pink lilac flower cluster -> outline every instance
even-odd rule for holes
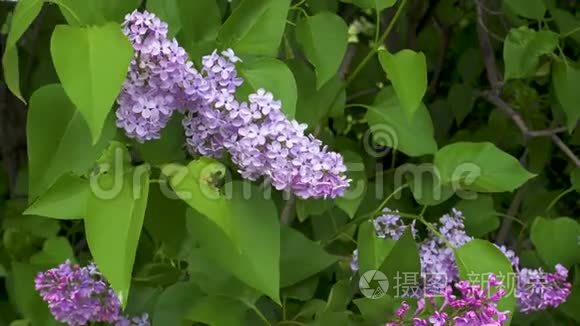
[[[48,303],[49,309],[56,320],[71,326],[81,326],[93,322],[105,322],[117,326],[150,326],[147,314],[140,317],[129,318],[122,315],[119,301],[114,292],[104,279],[94,264],[83,267],[67,261],[57,267],[38,274],[35,279],[35,287],[44,301]]]
[[[243,177],[250,180],[265,178],[277,189],[291,192],[302,198],[334,198],[343,194],[349,185],[342,156],[331,151],[312,135],[305,134],[306,125],[288,119],[281,110],[283,104],[274,98],[273,94],[261,88],[249,96],[247,102],[235,100],[235,93],[244,80],[237,75],[236,64],[241,61],[231,49],[203,57],[201,71],[196,71],[184,50],[174,40],[167,40],[167,25],[150,13],[137,11],[125,17],[124,31],[135,48],[135,56],[122,92],[118,99],[117,124],[130,137],[142,142],[160,137],[160,132],[166,125],[175,110],[186,113],[183,122],[188,150],[193,156],[221,157],[227,151]]]
[[[470,283],[466,281],[460,281],[454,286],[459,295],[455,295],[452,286],[447,286],[443,292],[442,303],[438,303],[433,296],[427,295],[417,301],[417,308],[412,315],[407,316],[410,306],[404,301],[395,312],[395,320],[387,323],[386,326],[399,326],[411,324],[415,326],[426,326],[430,325],[439,326],[451,325],[460,326],[478,326],[482,325],[493,326],[498,326],[503,325],[508,318],[509,311],[499,311],[497,305],[498,302],[506,293],[505,289],[501,287],[502,283],[493,275],[489,275],[487,286],[482,288],[480,285]]]
[[[567,281],[568,276],[568,272],[567,268],[560,264],[555,266],[555,272],[550,273],[545,271],[541,268],[534,269],[528,268],[520,268],[519,263],[519,258],[513,251],[508,249],[503,246],[499,246],[500,250],[509,258],[517,274],[516,287],[515,293],[520,311],[525,313],[553,308],[557,307],[565,302],[571,292],[571,283]]]
[[[438,230],[445,240],[430,232],[427,238],[419,246],[421,266],[422,287],[421,291],[413,292],[411,296],[416,297],[423,295],[440,295],[451,283],[459,281],[459,275],[452,248],[457,248],[473,240],[465,231],[463,214],[454,208],[451,213],[443,215],[440,219]],[[565,302],[570,293],[571,284],[567,281],[568,271],[563,265],[557,265],[553,273],[545,272],[542,268],[537,269],[521,268],[519,264],[519,257],[512,251],[503,246],[497,246],[511,263],[516,273],[516,281],[515,293],[520,311],[525,313],[557,307]],[[383,215],[379,216],[374,222],[377,237],[398,240],[406,228],[397,212],[386,209]],[[354,272],[358,270],[358,251],[354,250],[351,268]]]
[[[426,240],[419,245],[420,258],[421,262],[421,275],[423,287],[423,291],[427,294],[439,294],[447,286],[449,282],[458,278],[458,272],[452,248],[447,247],[447,243],[431,232]],[[453,247],[459,247],[473,239],[466,234],[463,223],[463,217],[460,211],[453,209],[452,213],[444,215],[440,219],[439,233],[444,236]],[[398,240],[407,228],[397,211],[393,211],[387,208],[383,210],[383,214],[373,221],[377,237]],[[354,272],[358,270],[358,261],[353,259],[351,263],[351,268]],[[414,226],[415,222],[414,220],[410,227],[414,235],[416,235],[416,231]]]

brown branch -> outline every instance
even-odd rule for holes
[[[562,152],[567,155],[570,160],[575,164],[577,168],[580,168],[580,160],[564,142],[557,135],[553,134],[551,137],[552,141],[560,148]]]
[[[415,30],[415,34],[418,35],[425,27],[429,21],[432,16],[435,16],[435,10],[440,2],[440,0],[430,0],[427,9],[417,24]]]
[[[484,61],[485,66],[488,80],[494,90],[498,90],[501,86],[501,76],[497,67],[494,50],[485,25],[483,10],[481,6],[485,0],[481,0],[477,2],[477,32],[481,50]]]
[[[509,207],[506,215],[511,216],[516,216],[518,212],[523,201],[526,190],[526,186],[524,185],[518,189]],[[506,240],[507,240],[513,223],[512,219],[504,218],[501,227],[496,236],[495,242],[499,244],[505,244]]]
[[[497,95],[491,92],[483,92],[482,95],[484,99],[493,104],[507,114],[514,122],[520,130],[525,138],[529,137],[529,133],[530,131],[527,125],[519,113],[515,110],[507,103]]]
[[[449,47],[450,37],[450,30],[448,26],[444,25],[436,15],[433,15],[433,21],[435,26],[442,38],[442,44],[438,56],[437,61],[436,68],[431,79],[428,90],[428,94],[434,94],[440,79],[440,77],[444,67],[445,59],[446,54]]]
[[[580,168],[580,160],[564,142],[558,137],[554,131],[549,133],[545,130],[534,131],[529,128],[520,114],[507,103],[499,97],[501,87],[503,83],[496,63],[493,48],[485,27],[483,27],[484,17],[482,6],[486,5],[483,0],[476,1],[477,6],[478,26],[478,37],[486,69],[488,80],[492,88],[492,92],[484,92],[482,97],[499,108],[511,118],[520,130],[525,140],[531,137],[550,136],[552,140],[573,163]],[[556,131],[561,131],[559,127]]]

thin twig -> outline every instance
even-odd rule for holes
[[[479,23],[477,25],[477,30],[480,46],[486,69],[488,79],[491,85],[494,90],[498,90],[501,86],[501,77],[496,63],[495,58],[494,50],[488,35],[487,30],[484,24],[483,17],[483,10],[480,6],[483,0],[477,2],[477,19]]]
[[[562,150],[575,165],[578,168],[580,168],[580,160],[564,142],[555,134],[551,136],[552,141]]]
[[[526,191],[526,186],[524,183],[524,186],[520,187],[517,191],[505,215],[515,217],[518,212],[523,201],[524,196]],[[500,229],[496,235],[496,243],[505,244],[506,241],[510,233],[511,228],[513,224],[513,219],[503,219]],[[529,152],[527,147],[526,148],[520,158],[520,163],[525,167]],[[527,145],[527,140],[525,144]]]
[[[427,9],[424,14],[419,21],[415,29],[415,34],[419,36],[420,33],[425,27],[429,21],[431,17],[435,15],[435,10],[440,2],[440,0],[430,0]]]
[[[528,134],[531,137],[550,137],[555,134],[567,132],[567,128],[563,127],[559,127],[557,128],[552,128],[540,130],[529,131]]]
[[[519,113],[515,110],[507,103],[497,95],[491,92],[482,93],[483,98],[494,105],[499,108],[507,114],[514,122],[520,130],[525,137],[529,137],[529,133],[530,131],[527,125]]]

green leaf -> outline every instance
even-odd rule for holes
[[[84,218],[86,214],[86,210],[87,198],[90,190],[88,180],[76,176],[68,175],[63,175],[55,184],[38,198],[23,214],[28,215],[36,215],[65,220],[78,219]]]
[[[580,69],[576,69],[563,62],[555,62],[553,66],[552,82],[554,91],[557,99],[566,115],[567,125],[569,131],[573,131],[580,117],[580,108],[578,104],[580,100],[580,92],[578,92],[578,86],[580,82]]]
[[[323,247],[307,238],[301,233],[287,226],[282,226],[281,232],[280,255],[280,287],[285,287],[293,285],[314,275],[325,269],[337,261],[337,257],[331,255],[326,252]]]
[[[243,0],[236,8],[223,25],[218,34],[218,40],[224,48],[230,47],[240,54],[248,54],[269,56],[274,57],[276,54],[281,41],[286,24],[286,20],[290,4],[290,0]]]
[[[123,22],[126,15],[130,13],[139,8],[141,1],[139,0],[127,0],[123,1],[113,0],[91,0],[96,1],[99,8],[106,21],[112,21]]]
[[[109,23],[105,25],[82,28],[63,25],[56,26],[51,39],[51,52],[55,69],[66,93],[79,110],[89,126],[94,144],[99,139],[106,119],[125,79],[133,53],[133,49],[129,41],[122,32],[119,23]]]
[[[500,220],[494,208],[493,199],[490,195],[477,194],[477,198],[470,200],[463,199],[455,205],[456,209],[462,212],[465,218],[465,228],[469,235],[476,237],[481,237],[488,233],[497,229],[500,224]]]
[[[558,34],[550,31],[536,31],[524,26],[517,28],[512,28],[506,38],[504,43],[503,54],[505,65],[504,77],[506,80],[530,77],[534,75],[538,68],[541,56],[552,53],[557,46],[558,42]]]
[[[179,266],[175,266],[171,263],[149,263],[139,270],[133,278],[133,282],[135,282],[155,287],[166,287],[171,285],[179,281],[181,276],[182,276],[182,272],[179,268]]]
[[[325,12],[335,12],[338,10],[338,6],[339,6],[338,0],[307,0],[307,4],[309,8],[313,13]]]
[[[393,249],[397,241],[390,239],[382,239],[377,236],[376,233],[373,222],[369,221],[361,224],[358,231],[358,237],[357,241],[358,247],[358,260],[359,270],[361,274],[371,270],[378,270]]]
[[[540,20],[544,17],[546,10],[546,6],[543,0],[503,0],[503,3],[510,9],[519,15],[527,18]]]
[[[158,299],[154,309],[153,320],[153,325],[182,325],[192,307],[205,296],[196,284],[192,282],[178,282],[165,289]]]
[[[297,283],[291,286],[281,289],[281,296],[290,299],[295,299],[301,301],[306,301],[311,300],[314,296],[316,292],[317,288],[319,284],[319,279],[318,274],[303,281]]]
[[[384,295],[383,297],[375,299],[367,298],[361,298],[353,300],[353,302],[358,308],[361,314],[365,321],[369,325],[373,325],[384,324],[390,320],[389,312],[395,310],[395,300],[392,296],[388,295]]]
[[[405,111],[401,105],[399,99],[391,87],[385,87],[377,96],[374,103],[369,109],[367,113],[367,119],[370,125],[374,141],[381,145],[390,147],[401,151],[410,156],[420,156],[428,154],[434,154],[437,150],[437,145],[434,138],[433,126],[430,115],[425,106],[421,104],[415,112],[412,120],[408,119]]]
[[[177,196],[187,203],[191,207],[204,216],[221,229],[224,233],[230,237],[234,237],[234,229],[232,225],[233,215],[233,211],[228,201],[220,192],[219,188],[212,184],[212,180],[222,178],[226,175],[226,170],[225,166],[217,161],[203,157],[201,159],[193,161],[186,167],[175,164],[170,164],[163,167],[162,172],[165,176],[169,177],[169,183]]]
[[[134,145],[143,160],[153,165],[161,165],[170,162],[177,162],[185,160],[185,154],[183,148],[183,144],[185,144],[185,135],[182,126],[182,116],[174,115],[171,119],[166,127],[161,131],[161,135],[159,139],[151,140],[144,143],[134,142]]]
[[[5,81],[11,92],[21,100],[25,102],[20,90],[19,60],[18,57],[17,42],[42,10],[43,0],[19,0],[12,14],[10,27],[6,41],[5,50],[2,61]]]
[[[399,286],[398,281],[401,275],[408,273],[416,276],[415,279],[419,283],[420,269],[420,259],[417,245],[414,240],[411,230],[411,228],[408,228],[401,237],[395,244],[388,256],[380,267],[380,271],[384,273],[389,281],[390,285],[386,292],[391,295],[401,296],[405,290],[402,285]],[[406,287],[413,288],[419,286],[419,284],[405,284]]]
[[[255,92],[259,89],[265,89],[273,93],[274,97],[282,102],[282,110],[288,118],[293,118],[296,110],[297,94],[297,88],[295,79],[290,69],[282,62],[276,59],[263,57],[261,58],[245,58],[239,68],[239,74],[246,81],[240,88],[238,95],[244,98],[248,95]]]
[[[293,60],[288,63],[295,77],[298,89],[298,96],[296,114],[296,119],[300,122],[308,124],[311,128],[315,128],[325,118],[329,116],[342,116],[346,99],[346,93],[342,86],[342,82],[336,75],[319,89],[317,89],[315,73],[305,61]]]
[[[416,111],[420,110],[423,98],[427,89],[427,69],[426,58],[423,53],[406,49],[394,54],[392,54],[385,50],[379,52],[379,58],[381,65],[386,73],[388,78],[391,82],[409,121],[414,121]]]
[[[94,177],[87,205],[87,215],[85,219],[85,228],[88,245],[95,262],[116,293],[123,305],[126,303],[130,288],[132,271],[148,199],[149,185],[149,171],[147,166],[139,166],[127,171],[122,169],[104,173]]]
[[[555,21],[557,25],[561,35],[568,35],[572,38],[578,43],[580,43],[580,30],[577,28],[580,23],[580,20],[573,15],[568,11],[555,8],[551,8],[550,12]]]
[[[537,217],[531,227],[531,239],[540,257],[547,266],[551,269],[557,264],[561,264],[569,267],[580,262],[580,224],[575,220],[565,217],[554,219],[549,219]]]
[[[460,274],[460,279],[464,280],[468,280],[472,282],[477,281],[481,283],[487,283],[487,278],[491,273],[496,275],[500,281],[503,279],[503,285],[507,294],[498,303],[499,311],[514,311],[516,302],[514,291],[515,284],[510,278],[514,273],[510,262],[504,254],[493,244],[485,240],[475,239],[460,247],[454,250],[456,260]]]
[[[279,302],[280,269],[280,227],[277,209],[273,202],[265,199],[263,191],[256,186],[249,186],[236,181],[231,184],[232,197],[228,202],[233,213],[230,227],[236,231],[236,237],[234,241],[221,229],[207,219],[192,211],[188,215],[188,228],[199,242],[205,254],[218,264],[221,268],[234,275],[245,283],[271,298],[276,302]]]
[[[187,320],[201,323],[209,325],[224,326],[240,324],[246,317],[249,307],[240,301],[229,297],[217,296],[209,295],[197,301],[194,306],[190,308],[187,314]]]
[[[67,238],[63,237],[54,237],[46,240],[44,243],[42,251],[37,253],[30,258],[30,262],[34,264],[46,266],[55,266],[63,263],[64,261],[69,260],[75,263],[75,259],[73,249]]]
[[[323,214],[332,208],[334,204],[333,200],[327,199],[302,199],[298,198],[296,201],[296,214],[300,222],[303,222],[311,216],[319,216]]]
[[[34,280],[37,273],[43,270],[43,268],[28,264],[21,263],[16,261],[12,263],[12,271],[10,275],[11,285],[13,295],[11,297],[21,314],[29,320],[32,325],[47,326],[55,326],[59,324],[51,317],[47,304],[43,301],[35,290],[34,285]]]
[[[107,21],[100,10],[98,0],[90,0],[81,2],[73,0],[46,0],[52,2],[58,5],[62,14],[69,25],[77,26],[88,25],[95,25],[102,24]]]
[[[474,102],[474,98],[473,94],[474,92],[472,87],[466,84],[453,84],[450,89],[447,100],[450,105],[455,117],[457,124],[461,124],[467,116],[471,113]]]
[[[69,172],[77,174],[84,174],[94,163],[115,133],[115,127],[112,121],[107,123],[99,141],[96,145],[92,145],[90,132],[86,123],[64,92],[63,88],[58,83],[42,87],[31,96],[27,124],[27,131],[29,170],[29,190],[31,199],[35,198],[55,183],[59,177]]]
[[[340,312],[345,310],[352,299],[354,294],[351,285],[350,281],[347,279],[342,279],[335,283],[332,287],[330,291],[325,309],[325,312]]]
[[[349,2],[354,4],[362,8],[367,9],[374,9],[380,11],[387,8],[391,7],[395,4],[397,0],[341,0],[344,2]]]
[[[173,0],[151,0],[146,2],[146,7],[147,11],[155,14],[160,19],[168,24],[168,35],[173,38],[183,27],[181,17],[182,9],[181,11],[180,4],[185,1]],[[189,2],[195,2],[194,0]]]
[[[317,82],[316,84],[318,89],[332,78],[337,72],[342,62],[347,49],[348,37],[348,28],[342,18],[334,14],[328,12],[324,12],[313,16],[311,16],[301,21],[296,28],[296,37],[302,48],[308,60],[313,64],[316,69]]]
[[[167,189],[162,184],[160,187],[152,186],[150,190],[144,225],[149,232],[156,243],[160,245],[165,253],[170,257],[176,257],[182,248],[187,237],[186,220],[185,220],[187,205],[172,192]]]
[[[367,176],[366,176],[364,163],[362,158],[359,154],[349,151],[342,153],[347,169],[347,176],[351,181],[350,185],[344,195],[335,199],[335,204],[346,213],[347,213],[350,218],[354,218],[355,215],[365,196],[367,188]]]
[[[512,191],[520,186],[535,175],[525,170],[517,159],[502,151],[493,144],[488,142],[481,143],[460,142],[448,145],[441,149],[435,154],[434,163],[440,174],[443,184],[452,184],[454,189],[459,189],[470,190],[480,192],[499,192]]]
[[[575,280],[571,289],[571,293],[564,303],[561,305],[560,310],[568,316],[573,319],[577,322],[580,322],[580,312],[577,308],[580,304],[580,278],[578,272],[580,271],[576,267],[575,274]]]
[[[571,173],[570,175],[570,179],[572,186],[576,191],[576,192],[580,193],[580,168],[575,168]]]
[[[406,164],[397,168],[397,174],[404,175],[407,180],[410,189],[416,202],[424,206],[436,206],[446,201],[453,196],[455,191],[450,185],[442,184],[440,177],[435,168],[431,165],[424,165]]]
[[[58,221],[48,219],[36,216],[24,216],[16,214],[12,215],[8,215],[5,217],[2,225],[4,229],[12,228],[24,231],[32,235],[42,238],[50,238],[56,236],[60,229]],[[8,209],[6,209],[5,214],[8,213]]]
[[[215,40],[221,23],[221,14],[216,0],[151,0],[147,2],[147,10],[156,14],[162,20],[168,23],[171,36],[178,35],[179,39],[185,43],[198,42],[210,40]]]

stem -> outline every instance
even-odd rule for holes
[[[381,18],[380,12],[377,8],[376,13],[376,23],[375,34],[374,43],[377,44],[379,39],[380,32],[380,28]]]
[[[405,6],[408,0],[402,0],[402,1],[393,17],[389,23],[389,24],[384,32],[367,55],[359,64],[348,78],[344,87],[345,88],[348,86],[366,65],[371,58],[378,52],[382,44],[389,35],[398,20],[398,19],[402,12],[402,10]]]
[[[566,195],[570,193],[575,191],[576,190],[572,187],[564,191],[555,198],[548,206],[545,211],[548,212],[552,209],[554,205]]]
[[[290,194],[290,196],[286,202],[282,210],[280,217],[280,222],[285,225],[289,225],[293,216],[293,210],[295,205],[296,197],[292,194]]]
[[[453,249],[454,247],[431,223],[426,221],[423,216],[417,216],[417,220],[421,222],[423,224],[434,234],[443,241],[448,248]]]
[[[265,325],[272,326],[272,325],[259,309],[253,304],[250,304],[246,303],[246,305],[250,307],[252,311],[254,311],[259,318],[263,321]]]
[[[560,35],[561,38],[565,38],[570,36],[580,31],[580,26],[578,27],[577,27],[571,30],[564,34]]]
[[[383,201],[374,211],[369,214],[368,214],[364,216],[373,217],[381,213],[383,209],[386,205],[394,196],[395,195],[409,186],[408,184],[404,184],[398,188],[393,191],[390,195],[386,197]]]
[[[493,215],[500,217],[502,217],[515,222],[521,225],[524,229],[527,228],[527,224],[524,222],[522,220],[510,215],[497,212]]]

